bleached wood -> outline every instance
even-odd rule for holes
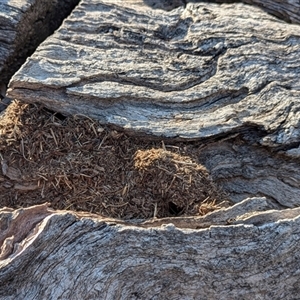
[[[253,145],[253,139],[257,138],[257,130],[249,129],[230,138],[230,136],[226,138],[213,141],[207,141],[200,145],[198,158],[200,163],[204,165],[209,171],[214,181],[226,191],[233,202],[237,203],[248,197],[259,196],[264,196],[275,205],[274,208],[285,207],[293,208],[300,206],[300,180],[299,163],[296,157],[286,157],[286,152],[282,150],[276,151],[270,151],[270,149],[261,147],[260,145]],[[280,205],[276,207],[276,203]]]
[[[30,102],[42,102],[52,109],[66,113],[80,113],[99,118],[102,122],[119,126],[134,134],[148,134],[200,140],[199,161],[207,167],[216,181],[223,186],[237,204],[230,208],[217,211],[202,217],[123,221],[103,218],[83,213],[53,212],[45,205],[21,211],[0,210],[0,226],[4,230],[0,238],[1,251],[0,272],[0,299],[265,299],[297,299],[300,291],[298,250],[300,245],[299,224],[299,209],[300,181],[297,159],[299,155],[298,103],[299,93],[299,26],[286,24],[256,8],[238,4],[220,6],[213,4],[189,4],[170,11],[154,10],[145,5],[139,7],[136,1],[83,1],[61,28],[40,47],[11,81],[9,96]],[[242,199],[253,195],[265,197]]]
[[[187,139],[200,139],[254,128],[263,133],[255,139],[264,145],[273,146],[296,144],[299,139],[298,119],[299,77],[298,67],[300,54],[299,26],[288,25],[258,8],[238,3],[224,5],[201,3],[189,3],[171,11],[155,10],[147,6],[139,7],[126,2],[114,4],[113,0],[106,2],[93,0],[81,2],[57,32],[46,40],[13,78],[10,83],[9,97],[30,102],[41,102],[52,109],[68,114],[80,113],[123,128],[129,132]]]
[[[112,0],[104,2],[94,0],[81,2],[58,31],[44,42],[11,81],[9,97],[30,102],[40,102],[54,110],[69,114],[81,113],[100,120],[104,123],[121,127],[132,134],[169,137],[181,139],[200,140],[206,146],[199,158],[212,174],[215,181],[225,188],[233,202],[238,202],[248,197],[264,196],[282,206],[292,208],[300,204],[300,177],[298,163],[279,156],[284,154],[294,159],[299,159],[299,84],[300,76],[298,70],[300,51],[299,26],[285,23],[257,8],[242,4],[189,3],[169,11],[155,10],[137,0],[125,1]],[[272,151],[261,148],[260,145],[272,147]]]
[[[247,3],[252,5],[256,5],[262,8],[268,12],[278,17],[279,18],[292,23],[299,24],[300,22],[300,5],[299,1],[295,0],[268,0],[264,1],[260,0],[243,0],[244,3]]]
[[[32,230],[17,243],[13,242],[14,252],[0,261],[0,299],[252,299],[296,299],[299,294],[299,268],[298,251],[300,244],[299,228],[300,224],[299,209],[277,212],[277,218],[261,220],[259,225],[247,221],[237,225],[214,225],[200,230],[177,227],[165,220],[165,224],[155,227],[144,228],[138,225],[120,224],[116,221],[84,217],[65,212],[56,212],[32,207],[31,214],[36,220],[41,219],[40,223],[31,225]],[[0,211],[0,221],[3,225],[3,217],[11,220],[18,211]],[[16,235],[24,226],[29,226],[24,218],[17,221],[13,230]],[[8,226],[13,226],[11,221]]]

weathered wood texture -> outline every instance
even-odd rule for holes
[[[298,26],[284,23],[259,9],[241,4],[190,4],[170,11],[154,10],[145,6],[138,8],[125,2],[123,6],[94,0],[81,2],[57,32],[46,40],[13,78],[10,84],[9,97],[30,102],[41,102],[52,109],[65,113],[81,113],[124,128],[129,131],[189,139],[204,138],[243,130],[254,127],[265,133],[256,138],[261,144],[270,146],[287,145],[299,142],[299,72],[300,42]]]
[[[265,1],[259,0],[243,0],[240,2],[248,3],[246,4],[256,5],[260,7],[266,11],[288,22],[299,24],[300,22],[300,5],[299,1],[295,0],[269,0]],[[216,0],[215,2],[221,2],[219,3],[230,2],[238,2],[233,0],[229,1]],[[188,2],[197,2],[197,0],[192,0]]]
[[[300,246],[299,229],[300,225],[299,208],[281,212],[269,210],[269,217],[262,218],[257,222],[250,210],[245,218],[237,213],[240,218],[239,224],[221,226],[217,225],[197,230],[177,227],[166,220],[164,225],[145,228],[141,225],[119,224],[115,221],[98,218],[88,218],[64,212],[58,213],[48,211],[46,206],[17,211],[0,210],[0,222],[2,230],[10,233],[0,239],[1,244],[11,244],[11,250],[0,260],[0,299],[145,299],[297,299],[300,293],[299,280],[299,267],[298,250]],[[28,215],[41,222],[26,223]],[[22,230],[22,238],[15,240],[11,235],[17,235]],[[236,207],[231,207],[232,215]]]
[[[136,1],[109,1],[83,0],[58,31],[44,42],[11,81],[9,96],[30,102],[42,102],[52,109],[66,113],[80,113],[99,119],[104,123],[116,125],[134,133],[199,140],[199,161],[209,169],[215,181],[223,186],[237,204],[230,208],[214,212],[203,217],[156,219],[141,223],[136,220],[129,223],[87,215],[51,211],[45,206],[15,212],[7,210],[0,212],[0,223],[3,233],[0,237],[1,254],[0,269],[0,299],[44,298],[51,299],[187,299],[296,299],[299,294],[299,208],[292,208],[300,205],[299,140],[299,73],[298,69],[300,49],[299,26],[288,25],[258,9],[242,4],[229,4],[220,6],[216,4],[190,3],[170,11],[154,10],[147,6],[138,6]],[[254,195],[267,197],[263,198],[244,198]]]
[[[229,3],[242,2],[248,4],[257,6],[261,8],[267,12],[274,15],[283,20],[287,22],[298,24],[300,23],[300,5],[299,1],[295,0],[269,0],[265,1],[259,0],[206,0],[159,0],[161,1],[153,0],[125,0],[132,5],[140,5],[145,4],[154,9],[161,9],[169,11],[180,6],[184,6],[188,3],[210,2],[221,3]],[[120,0],[112,0],[116,3],[124,5],[124,1]]]
[[[60,25],[62,21],[71,11],[79,1],[77,0],[58,1],[38,0],[5,0],[0,2],[0,85],[2,82],[7,84],[9,79],[36,47]]]
[[[198,158],[200,163],[206,166],[215,182],[227,192],[232,201],[237,202],[251,196],[264,196],[268,199],[274,201],[274,205],[278,204],[285,207],[296,207],[300,205],[300,184],[299,159],[288,159],[284,156],[280,154],[271,152],[261,147],[252,145],[247,141],[242,141],[240,134],[234,138],[224,141],[206,143],[203,145]],[[248,131],[244,137],[249,137],[252,131]]]

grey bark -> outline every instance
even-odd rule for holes
[[[10,78],[24,62],[28,55],[32,54],[35,48],[60,25],[62,21],[71,11],[79,1],[77,0],[69,0],[65,1],[57,0],[50,1],[46,0],[15,0],[13,1],[5,0],[0,2],[0,83],[7,84]]]
[[[264,205],[265,199],[252,199],[256,207],[249,205],[252,201],[246,201],[223,211],[224,215],[232,217],[226,225],[214,224],[214,217],[201,229],[191,229],[166,219],[155,225],[131,224],[118,223],[118,221],[71,213],[49,211],[46,206],[35,207],[16,211],[0,210],[0,224],[7,234],[1,237],[1,244],[11,244],[10,251],[0,260],[0,299],[230,299],[296,299],[299,294],[299,268],[298,251],[300,244],[299,228],[300,224],[299,209],[280,211],[255,212],[258,202]],[[28,215],[36,221],[30,224],[26,223]],[[22,230],[22,238],[15,239],[12,235],[19,236]],[[196,222],[201,223],[200,217]],[[240,208],[245,204],[244,210]]]

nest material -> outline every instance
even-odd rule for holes
[[[47,110],[38,105],[29,105],[14,101],[7,109],[4,116],[0,117],[0,147],[2,172],[0,172],[0,206],[23,207],[50,201],[52,208],[93,212],[104,216],[125,219],[135,218],[140,219],[186,215],[203,215],[210,211],[229,205],[224,193],[215,185],[204,166],[200,165],[188,155],[183,155],[182,147],[174,145],[165,146],[157,142],[146,142],[130,137],[123,133],[103,127],[99,122],[83,116],[75,116],[65,117]]]

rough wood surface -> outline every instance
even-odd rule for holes
[[[159,299],[296,299],[299,294],[299,268],[298,251],[300,244],[299,228],[300,224],[299,209],[292,209],[288,212],[268,212],[278,216],[256,222],[239,220],[241,224],[224,226],[216,225],[199,230],[177,227],[165,220],[165,224],[148,228],[130,224],[118,224],[118,222],[99,218],[88,218],[64,212],[54,212],[42,206],[26,211],[0,211],[1,226],[12,234],[17,234],[25,225],[27,234],[17,241],[12,241],[13,251],[0,261],[0,299]],[[23,214],[30,214],[36,220],[41,220],[37,225],[34,221],[29,227],[26,218],[19,218]],[[8,235],[5,240],[1,237],[2,245],[9,239]]]
[[[248,197],[259,196],[264,196],[268,199],[273,201],[281,206],[293,208],[300,205],[300,183],[299,160],[295,158],[291,159],[280,153],[270,151],[266,148],[263,148],[258,145],[251,145],[251,136],[253,132],[247,130],[242,139],[240,134],[231,139],[212,142],[207,142],[200,146],[199,157],[199,162],[206,166],[215,182],[220,186],[230,195],[230,199],[236,203]]]
[[[266,11],[288,22],[299,24],[300,22],[300,4],[298,0],[269,0],[265,1],[259,0],[243,0],[242,2],[250,4],[259,6],[260,7]],[[219,2],[226,2],[224,1],[216,1]]]
[[[200,217],[155,219],[144,222],[137,220],[129,222],[107,219],[85,213],[53,212],[46,205],[18,211],[0,210],[0,226],[3,232],[0,236],[0,299],[195,299],[296,299],[300,293],[298,250],[300,245],[299,224],[300,205],[299,140],[299,74],[298,69],[300,49],[298,25],[286,24],[259,9],[241,4],[225,4],[189,3],[174,9],[152,10],[150,0],[142,6],[136,1],[109,1],[83,0],[58,31],[44,42],[11,81],[9,96],[29,102],[41,102],[52,109],[68,114],[79,113],[100,119],[103,123],[115,125],[135,134],[148,134],[183,139],[199,140],[199,161],[208,168],[214,180],[223,186],[237,205]],[[247,198],[254,195],[266,197]]]
[[[9,79],[36,47],[59,26],[62,21],[71,11],[78,2],[78,0],[57,1],[37,0],[5,0],[0,2],[0,85],[3,83],[7,84]]]
[[[52,109],[66,113],[81,113],[99,119],[104,123],[118,125],[135,134],[149,133],[171,137],[202,140],[203,150],[198,160],[207,167],[216,182],[226,190],[233,201],[238,202],[248,197],[264,196],[276,205],[292,208],[300,204],[300,175],[298,169],[299,149],[299,77],[298,66],[300,54],[299,26],[284,23],[259,9],[242,4],[189,3],[169,11],[151,9],[150,0],[143,5],[139,0],[122,1],[110,0],[105,3],[100,1],[82,1],[58,31],[44,42],[11,81],[9,96],[30,102],[41,102]],[[273,153],[259,146],[273,146]]]
[[[299,24],[300,22],[300,5],[299,1],[295,0],[269,0],[265,1],[259,0],[212,0],[208,1],[198,0],[161,0],[159,1],[155,0],[126,0],[127,3],[138,6],[145,4],[154,9],[162,9],[168,11],[181,6],[184,6],[188,3],[210,2],[221,3],[227,3],[242,2],[248,4],[257,6],[261,8],[267,12],[274,15],[283,20],[287,22]],[[112,0],[116,3],[124,5],[124,0]]]
[[[265,134],[256,138],[261,143],[269,146],[288,145],[299,142],[299,75],[298,68],[300,53],[299,26],[288,25],[257,8],[238,4],[219,5],[215,4],[191,3],[168,12],[143,6],[139,9],[125,2],[123,6],[94,0],[81,2],[59,30],[44,42],[10,82],[9,97],[30,102],[42,102],[50,108],[65,113],[81,113],[124,128],[129,131],[189,139],[205,138],[255,127]]]

